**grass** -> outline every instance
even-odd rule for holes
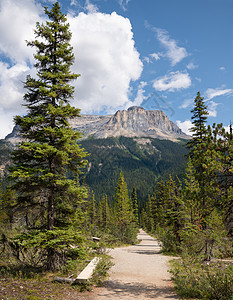
[[[88,264],[89,260],[82,260],[69,261],[67,265],[63,267],[60,271],[55,273],[47,272],[40,268],[34,269],[28,266],[22,265],[0,265],[0,299],[12,299],[18,300],[29,299],[33,300],[42,299],[44,300],[49,299],[70,299],[83,300],[88,298],[88,291],[90,291],[93,285],[101,285],[103,281],[107,278],[109,269],[112,265],[109,256],[103,254],[101,260],[96,269],[90,282],[82,285],[70,285],[66,283],[58,283],[53,281],[55,276],[64,277],[73,276],[74,279],[80,271]]]

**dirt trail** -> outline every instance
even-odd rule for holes
[[[104,287],[96,288],[91,294],[90,299],[96,300],[121,299],[178,299],[174,291],[168,270],[168,262],[171,258],[159,254],[160,248],[158,242],[143,231],[141,229],[137,239],[141,240],[140,244],[128,247],[116,248],[111,250],[109,254],[113,257],[113,261],[114,265],[111,270],[109,280],[105,283]]]

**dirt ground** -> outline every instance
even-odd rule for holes
[[[66,284],[53,283],[51,277],[38,282],[38,280],[29,280],[25,281],[22,279],[15,280],[12,278],[0,278],[0,300],[23,300],[27,299],[36,300],[44,299],[69,300],[109,300],[113,299],[117,300],[124,299],[130,300],[137,299],[178,299],[175,294],[170,277],[170,275],[167,271],[169,267],[168,262],[170,258],[160,254],[160,247],[157,241],[141,230],[138,239],[141,240],[140,244],[128,247],[124,247],[112,249],[109,253],[112,256],[114,265],[110,272],[110,278],[105,282],[104,287],[94,288],[92,292],[87,292],[80,293],[78,289]]]
[[[104,285],[104,287],[96,288],[89,295],[91,300],[128,299],[174,299],[179,299],[175,294],[168,269],[169,269],[168,262],[170,258],[159,253],[160,249],[158,242],[143,231],[141,229],[137,239],[141,240],[140,244],[128,247],[116,248],[110,251],[109,253],[113,258],[114,267],[112,267],[109,280]]]
[[[52,282],[52,278],[43,281],[33,280],[28,280],[19,279],[15,280],[14,278],[9,278],[5,279],[0,279],[0,300],[45,300],[49,299],[60,300],[89,300],[89,292],[85,292],[81,293],[78,289],[66,284],[54,283]]]

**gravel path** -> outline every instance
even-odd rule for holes
[[[159,254],[160,247],[157,241],[142,230],[141,229],[137,239],[141,240],[140,244],[128,247],[115,248],[108,253],[113,257],[114,265],[111,270],[109,280],[105,283],[104,287],[94,289],[94,290],[91,294],[91,299],[95,300],[122,299],[178,299],[174,291],[168,270],[168,262],[171,258]]]

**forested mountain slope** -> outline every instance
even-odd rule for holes
[[[111,198],[115,192],[114,188],[119,177],[119,173],[123,171],[125,179],[128,185],[129,191],[131,191],[134,183],[136,187],[139,201],[144,201],[148,194],[152,192],[156,181],[160,179],[167,179],[169,174],[180,176],[184,171],[186,163],[185,155],[187,151],[185,147],[185,141],[175,142],[150,138],[141,138],[114,137],[103,139],[89,139],[81,141],[82,147],[91,154],[88,158],[88,164],[84,173],[87,184],[94,192],[98,200],[103,194],[107,194]]]
[[[70,124],[73,129],[82,132],[82,138],[78,141],[89,154],[87,167],[81,177],[95,194],[97,201],[105,194],[111,199],[114,194],[118,178],[122,170],[131,193],[134,183],[137,190],[138,198],[141,203],[146,199],[148,194],[152,193],[156,181],[160,179],[167,179],[169,174],[180,176],[184,171],[187,159],[183,156],[187,153],[185,146],[186,140],[190,138],[179,129],[177,125],[170,121],[167,115],[161,111],[148,111],[141,107],[134,106],[122,111],[117,111],[114,115],[102,116],[86,115],[70,120]],[[19,127],[16,125],[12,132],[5,139],[0,141],[0,167],[3,173],[4,167],[9,161],[9,152],[12,147],[22,140],[19,133]]]

